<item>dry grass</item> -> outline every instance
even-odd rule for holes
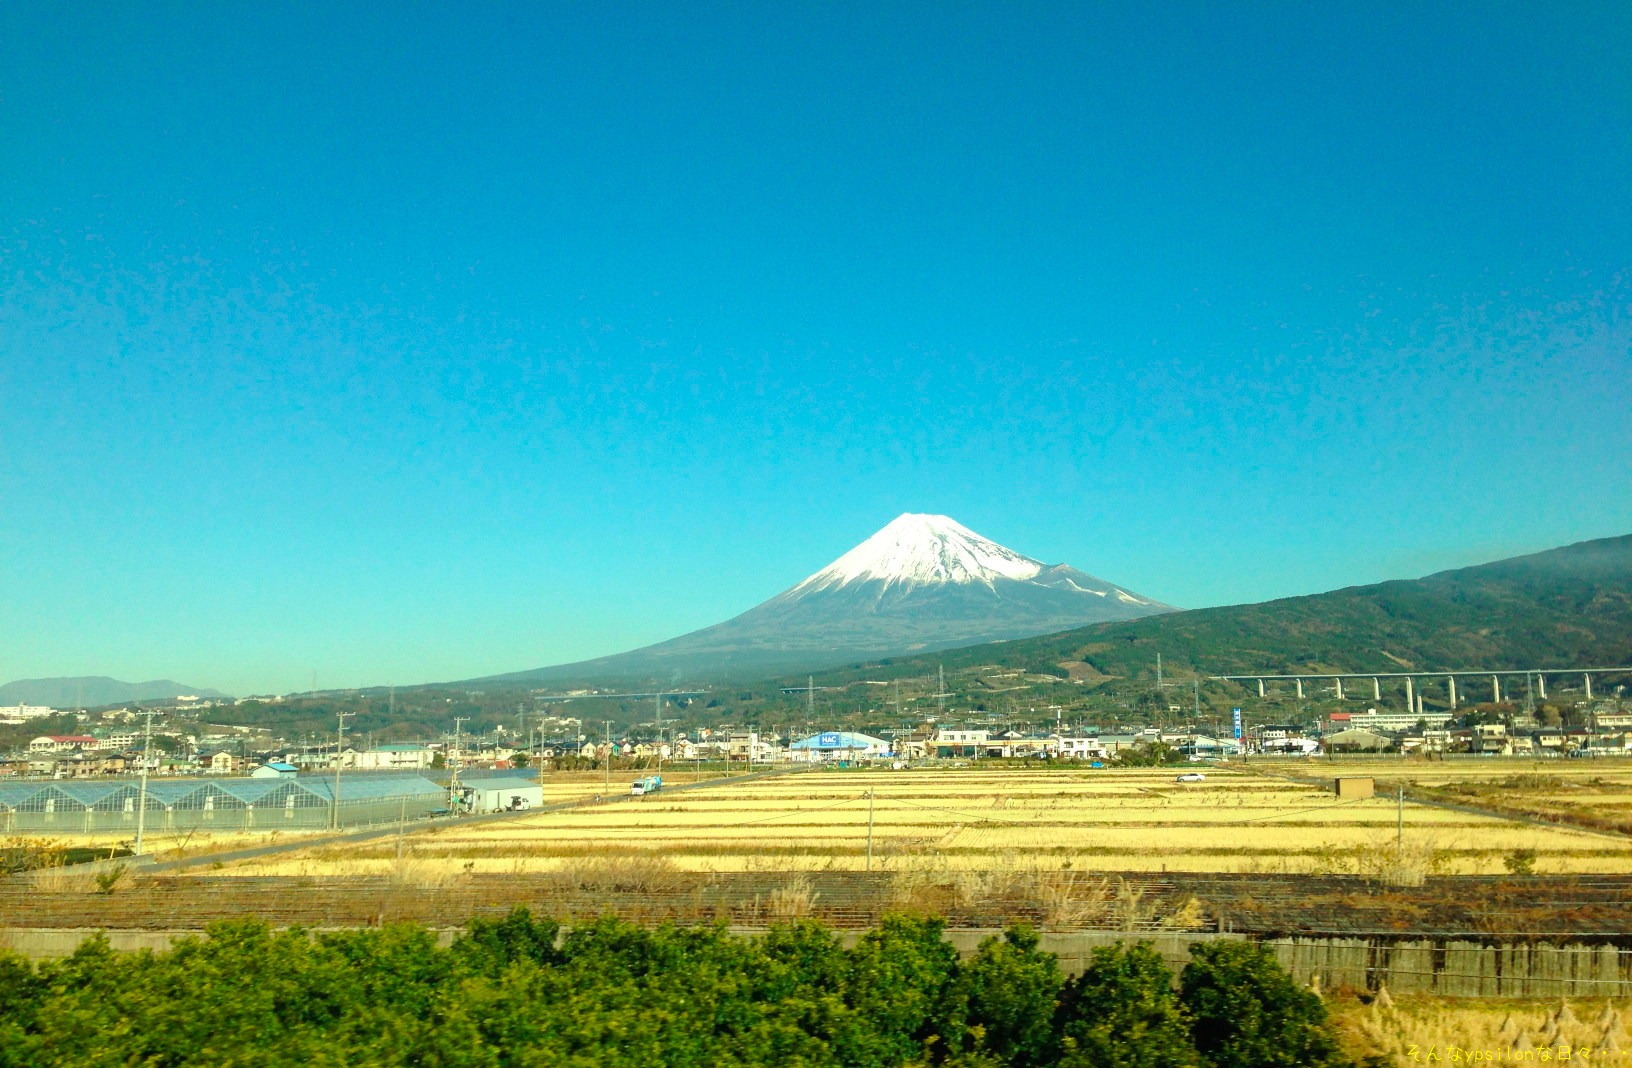
[[[773,890],[766,899],[765,910],[770,919],[783,922],[806,918],[813,914],[814,907],[820,895],[814,888],[808,876],[795,876],[784,885]]]
[[[78,867],[48,866],[27,873],[26,878],[30,887],[43,893],[92,893],[98,890],[95,873]]]
[[[870,791],[873,869],[896,874],[904,902],[927,879],[952,884],[964,903],[993,895],[1006,877],[1050,870],[1082,873],[1213,871],[1357,874],[1395,885],[1413,885],[1432,874],[1500,874],[1513,851],[1533,850],[1538,873],[1632,871],[1632,841],[1407,803],[1404,812],[1404,848],[1394,847],[1396,808],[1391,798],[1339,802],[1328,789],[1226,769],[1210,770],[1206,783],[1175,784],[1171,770],[974,768],[805,773],[610,804],[410,834],[415,856],[457,872],[570,872],[616,857],[659,859],[672,870],[697,873],[858,871],[867,864]],[[396,849],[390,841],[348,849],[343,855],[291,854],[228,866],[227,874],[319,874],[322,869],[388,871]],[[1594,793],[1614,792],[1600,780]]]
[[[1376,1057],[1389,1064],[1506,1062],[1623,1063],[1632,1040],[1625,1026],[1630,1006],[1604,999],[1541,1002],[1453,999],[1416,995],[1396,999],[1383,992],[1367,1004],[1354,999],[1336,999],[1330,1007],[1351,1055]]]
[[[649,892],[673,889],[683,884],[682,873],[664,857],[634,854],[592,859],[561,869],[561,876],[578,890],[608,893]]]
[[[1038,879],[1038,896],[1043,909],[1043,925],[1045,929],[1070,929],[1097,923],[1107,915],[1116,896],[1110,879],[1105,877],[1094,878],[1083,872],[1073,871],[1049,872]]]

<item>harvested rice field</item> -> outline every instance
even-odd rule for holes
[[[1395,798],[1337,799],[1325,783],[1294,781],[1254,770],[1208,769],[1204,783],[1178,783],[1173,770],[978,767],[883,770],[802,771],[595,805],[429,829],[397,839],[287,853],[212,869],[211,874],[329,876],[389,874],[408,862],[421,871],[522,874],[564,871],[609,858],[647,861],[677,872],[936,871],[1212,872],[1361,875],[1409,886],[1430,875],[1502,874],[1518,853],[1540,874],[1632,871],[1632,838],[1570,827],[1552,827],[1407,802],[1398,847]],[[1327,770],[1302,764],[1302,776]],[[1342,774],[1367,774],[1344,764]]]
[[[1587,829],[1632,835],[1632,761],[1602,758],[1574,759],[1467,759],[1444,761],[1385,759],[1356,764],[1341,760],[1332,766],[1341,774],[1374,775],[1380,789],[1402,784],[1422,798],[1476,806],[1509,815],[1553,821]],[[1330,773],[1325,761],[1302,764],[1253,765],[1271,772],[1293,776]]]

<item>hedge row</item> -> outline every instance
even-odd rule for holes
[[[40,963],[0,956],[0,1065],[417,1066],[424,1068],[630,1066],[952,1066],[1264,1068],[1342,1064],[1319,998],[1296,986],[1268,953],[1248,941],[1198,943],[1177,980],[1148,944],[1101,947],[1080,977],[1067,980],[1028,928],[1013,928],[961,963],[935,919],[894,917],[846,949],[832,932],[812,922],[785,925],[748,939],[715,927],[642,927],[609,919],[561,931],[520,908],[501,920],[476,920],[446,949],[426,929],[409,926],[339,932],[276,931],[256,919],[225,922],[164,952],[116,953],[98,936],[65,959]]]

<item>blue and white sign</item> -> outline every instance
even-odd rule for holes
[[[1242,709],[1238,707],[1232,708],[1234,738],[1239,741],[1243,736]]]
[[[833,732],[824,732],[819,737],[817,744],[819,748],[836,748],[840,747],[842,743],[840,734]]]

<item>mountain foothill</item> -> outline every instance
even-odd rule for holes
[[[630,653],[488,680],[548,682],[646,679],[667,686],[680,679],[765,678],[819,670],[827,682],[920,675],[985,666],[1048,669],[1097,681],[1154,674],[1158,654],[1173,670],[1212,675],[1602,667],[1632,664],[1632,535],[1593,540],[1515,558],[1427,575],[1245,605],[1181,610],[1068,567],[1046,565],[981,537],[944,516],[904,515],[839,559],[788,590],[727,622]]]
[[[1183,610],[1063,564],[1047,564],[986,539],[946,516],[906,514],[797,584],[732,619],[661,643],[601,658],[449,684],[454,688],[629,687],[761,682],[819,673],[826,684],[992,667],[1048,672],[1096,684],[1153,675],[1159,655],[1173,674],[1232,675],[1559,669],[1632,665],[1632,535],[1600,539],[1436,574],[1243,605]],[[0,703],[82,707],[220,693],[164,680],[135,684],[99,677],[20,680],[0,687]]]

